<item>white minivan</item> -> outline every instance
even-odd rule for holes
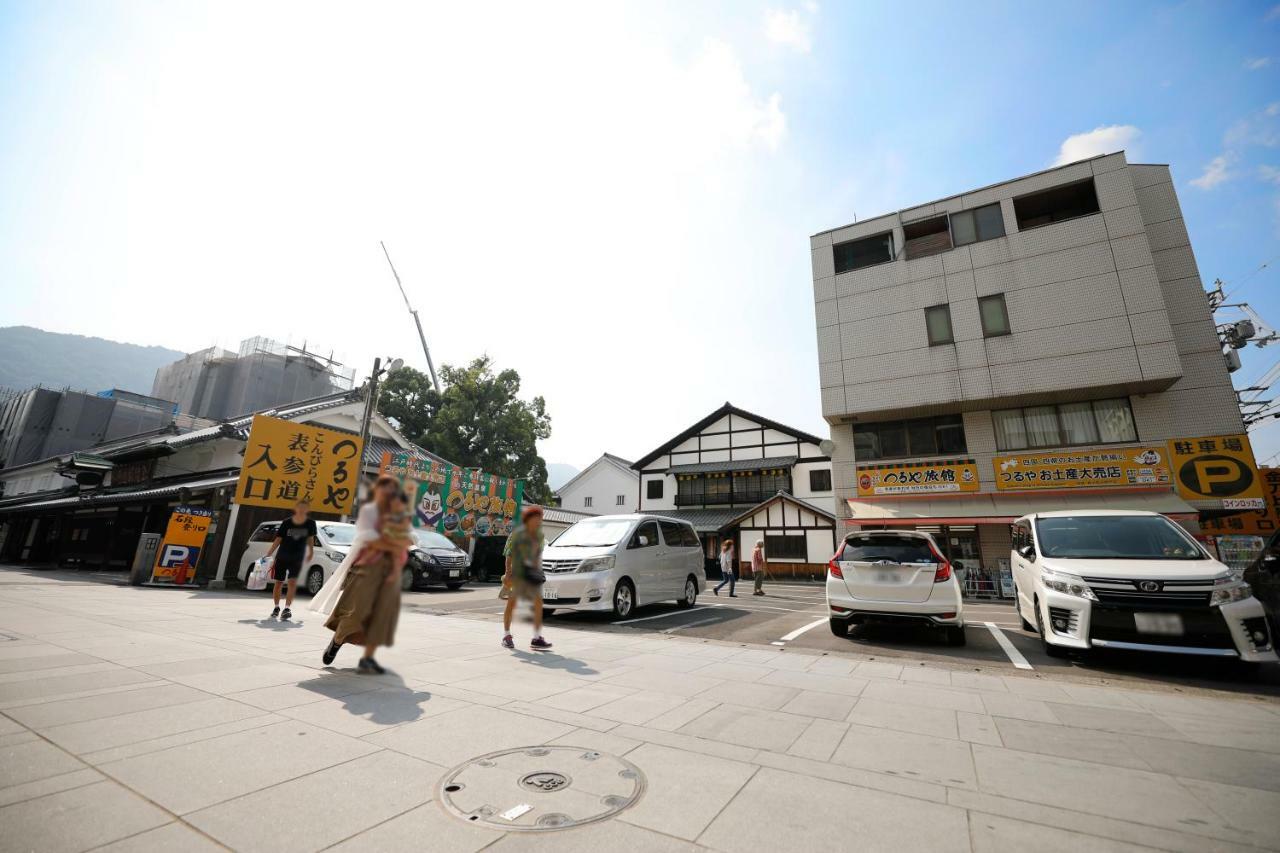
[[[313,595],[318,592],[327,578],[341,565],[354,540],[355,524],[317,520],[317,535],[318,543],[313,550],[313,558],[310,564],[303,567],[298,586]],[[264,522],[258,526],[250,537],[240,559],[237,575],[242,582],[247,580],[255,562],[265,555],[275,537],[280,522]]]
[[[700,541],[689,523],[656,515],[626,514],[585,518],[573,524],[544,549],[542,566],[547,579],[543,587],[544,614],[556,609],[587,611],[611,611],[619,618],[629,617],[637,605],[674,600],[682,607],[692,607],[704,585],[704,562]]]

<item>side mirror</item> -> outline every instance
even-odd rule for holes
[[[1025,559],[1034,560],[1035,556],[1035,550],[1033,545],[1028,544],[1022,546],[1017,549],[1017,553]]]
[[[638,547],[646,547],[650,544],[647,536],[641,535],[638,538]]]

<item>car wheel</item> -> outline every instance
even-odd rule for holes
[[[402,571],[400,587],[402,591],[412,591],[414,584],[414,575],[412,569],[406,568]]]
[[[613,611],[616,618],[626,618],[633,612],[635,605],[635,591],[632,582],[626,578],[617,583],[613,597]]]
[[[965,646],[967,641],[964,626],[948,626],[946,629],[946,640],[948,645],[954,647],[960,647]]]
[[[829,624],[832,635],[843,638],[848,638],[848,622],[843,619],[829,618]]]
[[[324,582],[324,573],[322,569],[318,567],[313,567],[308,573],[306,581],[306,589],[309,594],[313,596],[317,595],[323,586]]]
[[[684,590],[684,596],[677,601],[679,608],[691,608],[696,604],[697,594],[697,585],[696,580],[692,575],[687,578]]]
[[[465,584],[461,582],[456,583],[450,583],[446,584],[447,588],[451,590],[456,590],[461,588]]]
[[[1046,633],[1037,599],[1034,604],[1035,610],[1035,629],[1039,636],[1046,655],[1055,658],[1066,658],[1069,653],[1066,648],[1052,644],[1046,639]]]

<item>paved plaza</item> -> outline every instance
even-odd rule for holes
[[[62,573],[0,568],[0,851],[421,850],[679,851],[692,850],[1202,851],[1280,849],[1280,701],[1193,689],[1154,691],[1044,673],[995,674],[929,662],[803,651],[646,633],[547,630],[555,653],[502,650],[497,623],[405,611],[395,647],[381,654],[386,676],[356,676],[357,651],[345,648],[331,669],[319,660],[329,635],[302,600],[292,623],[264,620],[268,599],[247,593],[130,588]],[[637,797],[601,820],[569,829],[522,831],[540,813],[576,815],[590,772],[536,774],[535,784],[565,785],[564,791],[530,790],[481,815],[443,807],[441,778],[480,779],[474,758],[521,749],[520,761],[599,760],[593,767],[635,767]],[[528,643],[529,625],[516,625],[517,642]]]

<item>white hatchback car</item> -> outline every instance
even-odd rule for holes
[[[632,614],[636,605],[675,600],[681,607],[692,607],[704,585],[705,574],[701,543],[692,527],[686,522],[655,515],[626,514],[581,519],[558,536],[543,552],[543,568],[547,579],[543,587],[544,613],[554,609],[610,611],[623,620]]]
[[[313,559],[309,565],[304,566],[299,581],[299,587],[313,595],[318,593],[324,582],[341,565],[354,539],[355,524],[324,521],[317,521],[317,537],[319,544],[313,548]],[[246,581],[254,563],[265,555],[276,535],[279,522],[266,522],[259,525],[252,534],[240,559],[238,576],[241,581]]]
[[[1264,610],[1238,572],[1215,560],[1183,528],[1162,515],[1150,512],[1098,510],[1039,513],[1022,517],[1013,524],[1011,562],[1016,590],[1016,603],[1024,630],[1038,632],[1047,654],[1060,658],[1070,651],[1097,647],[1229,657],[1253,663],[1278,660]]]
[[[826,596],[832,633],[841,637],[847,636],[851,626],[871,622],[915,623],[942,629],[950,645],[965,645],[965,637],[961,589],[951,566],[930,534],[916,531],[864,531],[849,534],[829,563],[826,584]]]

